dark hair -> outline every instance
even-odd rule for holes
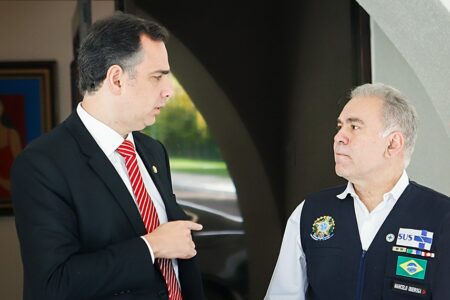
[[[159,41],[166,42],[168,38],[168,33],[166,29],[155,22],[136,17],[137,16],[121,13],[117,13],[112,16],[95,22],[90,29],[88,35],[82,43],[79,50],[78,55],[79,89],[82,95],[98,90],[106,76],[107,71],[111,65],[119,65],[126,71],[132,72],[135,65],[140,62],[141,57],[139,55],[141,48],[140,36],[144,34],[155,41]]]

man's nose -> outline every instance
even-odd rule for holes
[[[161,92],[161,94],[162,98],[168,100],[173,96],[174,92],[173,86],[169,79],[167,85]]]
[[[171,98],[173,94],[173,91],[168,90],[164,90],[162,93],[162,98],[163,98],[167,100]]]
[[[343,127],[338,130],[339,131],[335,134],[334,138],[334,142],[337,144],[347,144],[349,139],[345,132],[344,128]]]

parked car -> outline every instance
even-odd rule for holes
[[[203,230],[198,232],[194,232],[193,236],[197,251],[197,255],[202,273],[207,300],[239,300],[248,299],[248,274],[247,253],[245,245],[245,233],[243,229],[243,221],[241,217],[232,215],[216,209],[204,205],[183,200],[177,200],[191,220],[199,223],[203,225]]]

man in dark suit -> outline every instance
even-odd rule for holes
[[[70,117],[49,133],[30,144],[15,161],[12,171],[12,196],[24,268],[24,299],[42,300],[83,299],[141,299],[204,300],[200,273],[195,260],[196,253],[190,230],[201,230],[201,224],[183,220],[187,217],[176,202],[172,190],[167,154],[162,144],[138,132],[152,123],[173,92],[168,76],[170,70],[164,41],[168,38],[165,29],[155,23],[125,14],[117,14],[94,24],[79,51],[79,85],[84,99]]]

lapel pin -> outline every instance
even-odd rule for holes
[[[387,233],[386,240],[386,241],[390,243],[394,241],[395,239],[395,235],[391,233],[389,233],[388,235]]]
[[[158,171],[157,167],[153,165],[152,168],[153,173],[156,174],[158,173]]]

